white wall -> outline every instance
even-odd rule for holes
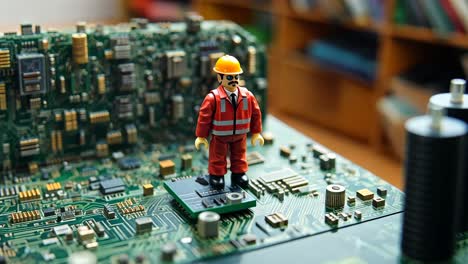
[[[44,29],[48,26],[54,26],[54,27],[74,25],[78,21],[86,21],[90,22],[94,21],[109,22],[121,21],[125,14],[123,0],[0,0],[0,28],[2,31],[11,30],[18,30],[21,23],[26,22],[34,24],[40,24]]]

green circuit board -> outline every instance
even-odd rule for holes
[[[369,172],[266,114],[266,57],[264,47],[257,44],[254,37],[237,25],[227,21],[204,21],[192,14],[184,23],[150,23],[140,18],[129,23],[111,26],[78,25],[76,30],[63,31],[34,29],[31,25],[23,25],[20,33],[4,33],[0,39],[0,257],[11,263],[85,263],[87,257],[102,263],[183,263],[215,260],[238,253],[246,253],[306,237],[327,237],[323,249],[334,249],[332,233],[341,241],[340,255],[347,256],[340,259],[323,256],[319,259],[334,259],[341,263],[395,262],[399,259],[398,240],[400,223],[396,220],[403,210],[404,194],[398,189]],[[263,112],[265,147],[248,146],[249,186],[243,189],[231,186],[228,174],[226,189],[213,191],[205,182],[208,163],[207,150],[195,151],[193,144],[198,108],[206,94],[219,84],[211,70],[216,60],[224,54],[235,55],[244,69],[241,81],[256,97]],[[206,238],[197,223],[197,217],[203,210],[221,213],[218,235]],[[461,236],[455,262],[463,264],[466,258],[465,236]],[[227,195],[235,193],[242,201],[228,201]],[[364,241],[355,233],[368,235],[373,232],[377,233]],[[371,224],[379,221],[385,223],[381,228]],[[365,255],[356,249],[366,248]]]
[[[73,252],[89,250],[95,254],[101,263],[117,263],[122,253],[132,260],[143,254],[148,262],[157,262],[161,260],[161,248],[167,243],[175,243],[177,250],[174,262],[187,262],[255,249],[303,237],[314,235],[352,225],[362,225],[364,231],[366,222],[403,211],[403,194],[399,190],[360,167],[337,155],[335,169],[323,170],[310,147],[314,142],[270,116],[265,120],[265,130],[274,134],[274,143],[260,147],[249,147],[249,152],[260,154],[264,161],[250,166],[248,174],[254,180],[286,168],[295,172],[306,180],[308,189],[300,192],[286,192],[283,198],[272,192],[256,193],[250,188],[245,191],[257,198],[256,206],[247,210],[221,215],[220,229],[218,238],[200,238],[195,221],[176,202],[174,198],[163,188],[163,181],[183,180],[195,176],[206,174],[207,161],[205,152],[187,152],[178,145],[152,144],[152,151],[136,153],[130,156],[140,161],[139,168],[123,170],[115,159],[107,158],[51,166],[46,169],[50,177],[47,181],[41,172],[25,177],[23,182],[16,184],[20,190],[38,189],[42,196],[35,200],[21,201],[17,195],[0,198],[0,235],[3,255],[8,257],[9,263],[26,263],[39,262],[66,263],[68,258]],[[339,184],[346,187],[346,197],[355,197],[355,203],[346,203],[343,209],[331,210],[325,208],[325,189],[330,184]],[[109,177],[123,180],[124,191],[106,195],[98,188],[91,187],[95,182]],[[367,189],[378,198],[377,187],[385,189],[385,206],[377,208],[369,201],[364,201],[357,197],[356,191]],[[170,155],[175,164],[176,172],[164,178],[160,175],[159,158]],[[39,219],[19,223],[12,223],[12,213],[39,210]],[[152,221],[152,228],[142,234],[137,231],[135,219],[150,217]],[[268,222],[265,217],[278,213],[288,220],[286,224],[273,225]],[[80,239],[80,226],[87,226],[94,231],[91,242]],[[188,154],[193,156],[192,168],[181,171],[182,156]],[[280,150],[294,143],[290,158],[285,157]],[[47,183],[60,183],[61,189],[51,192],[47,191]],[[153,192],[145,197],[143,186],[149,183],[155,188]],[[337,223],[328,223],[325,217],[332,212],[338,217]],[[141,205],[145,210],[126,213],[125,208],[137,208]],[[44,212],[54,207],[54,215],[45,216]],[[291,156],[305,157],[291,164]],[[360,219],[355,218],[356,210],[362,214]],[[2,194],[10,186],[2,185]],[[100,231],[96,224],[102,227]]]
[[[212,69],[217,59],[226,53],[237,57],[245,69],[239,84],[245,86],[254,93],[263,111],[266,109],[266,64],[264,47],[258,44],[253,36],[234,23],[226,21],[202,21],[200,17],[193,15],[188,17],[186,22],[172,23],[149,23],[143,19],[137,19],[130,23],[108,26],[94,25],[78,25],[76,30],[63,31],[51,30],[44,31],[29,24],[21,26],[21,34],[5,32],[0,38],[0,150],[1,167],[4,177],[9,177],[8,171],[33,171],[42,166],[86,158],[107,157],[117,150],[133,151],[139,149],[136,142],[178,142],[193,136],[200,104],[208,92],[219,85]]]

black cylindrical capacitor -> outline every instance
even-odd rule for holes
[[[407,139],[404,169],[405,179],[405,204],[402,239],[402,251],[405,256],[422,261],[437,261],[449,259],[453,254],[455,247],[455,216],[456,184],[462,176],[465,144],[467,129],[465,123],[454,118],[444,117],[442,109],[431,106],[431,116],[423,116],[412,118],[406,122]]]
[[[442,107],[446,109],[447,116],[459,119],[464,121],[468,123],[468,95],[464,94],[465,90],[465,80],[461,79],[452,79],[450,86],[450,93],[446,93],[440,94],[435,95],[430,98],[430,104],[437,106]]]
[[[465,80],[461,79],[452,79],[450,86],[450,93],[437,94],[430,98],[430,104],[441,107],[446,109],[447,116],[459,119],[468,124],[468,95],[464,94],[465,90]],[[457,204],[457,231],[459,233],[468,231],[468,190],[468,166],[468,143],[465,152],[465,168],[464,175],[457,185],[459,189],[457,192],[458,193]]]

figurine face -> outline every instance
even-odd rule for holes
[[[240,76],[239,74],[233,75],[229,75],[225,74],[223,75],[219,74],[217,75],[218,81],[225,89],[226,89],[232,92],[233,92],[236,90],[239,83]]]

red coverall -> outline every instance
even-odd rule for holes
[[[209,146],[209,162],[208,171],[210,175],[223,176],[227,173],[227,163],[226,158],[229,150],[231,165],[230,170],[234,173],[244,173],[248,170],[248,166],[246,158],[246,140],[248,132],[257,133],[262,132],[261,112],[257,102],[253,94],[245,88],[238,86],[237,107],[234,114],[234,107],[230,101],[223,87],[219,86],[218,88],[211,91],[205,98],[200,108],[196,131],[196,136],[206,138],[212,133],[212,137]]]

